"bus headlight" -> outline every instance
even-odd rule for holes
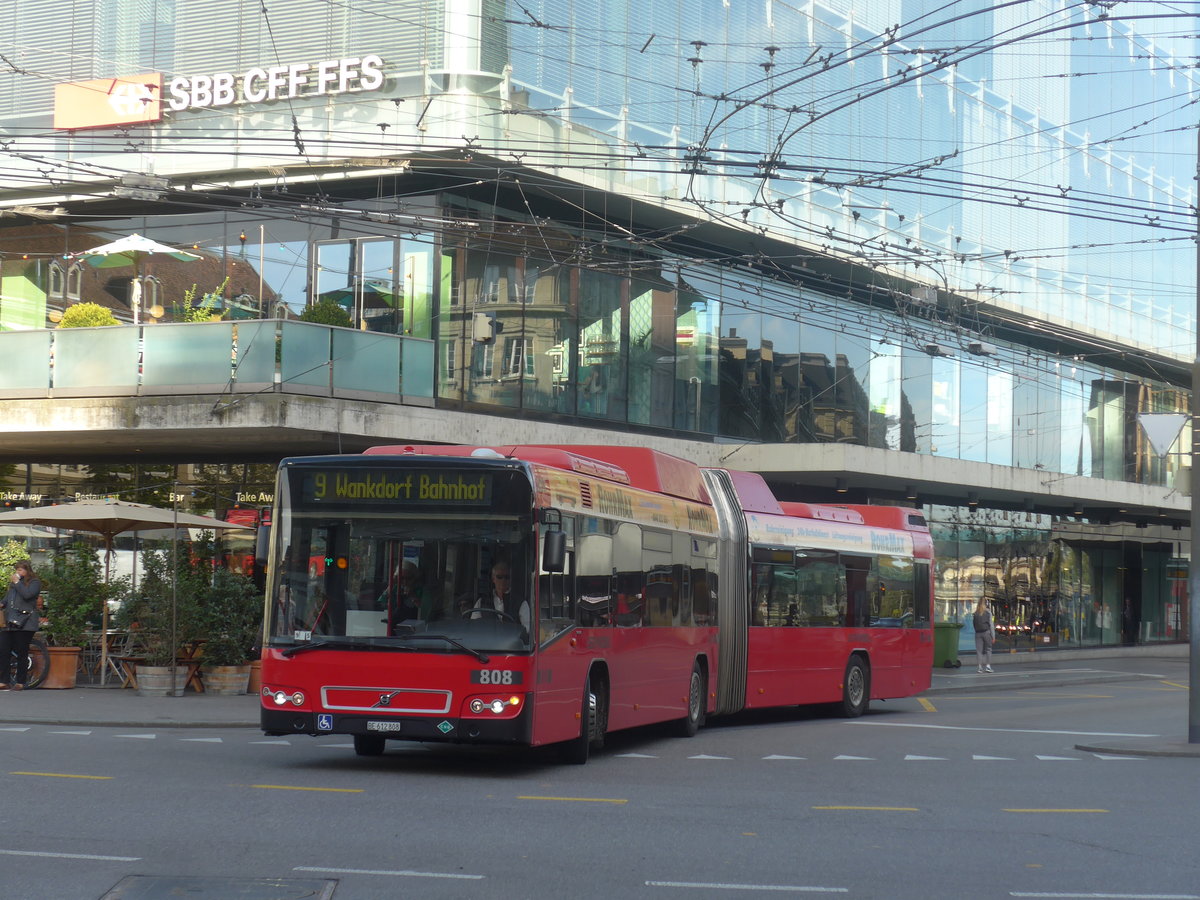
[[[521,695],[512,695],[507,697],[475,697],[468,702],[467,707],[472,714],[479,715],[486,711],[496,715],[514,714],[523,701]]]
[[[268,698],[277,706],[283,706],[289,703],[298,707],[303,705],[306,699],[304,693],[299,690],[288,692],[284,690],[273,690],[269,688],[264,688],[263,693],[264,697]]]

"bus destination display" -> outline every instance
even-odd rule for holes
[[[486,506],[491,503],[493,474],[476,472],[466,473],[389,469],[367,469],[349,468],[312,470],[304,472],[301,493],[304,502],[384,506],[450,505],[455,506]]]

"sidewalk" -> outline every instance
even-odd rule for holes
[[[977,674],[974,652],[963,654],[960,668],[934,668],[931,688],[926,694],[1004,690],[1137,680],[1143,678],[1187,678],[1189,647],[1186,643],[1082,650],[1042,650],[995,653],[992,660],[994,674]]]
[[[33,724],[141,728],[258,728],[260,703],[255,695],[226,696],[186,693],[180,697],[143,697],[133,690],[114,687],[82,686],[67,690],[39,690],[20,692],[0,691],[0,726]],[[1185,644],[1097,650],[1050,650],[997,654],[993,659],[994,674],[977,674],[973,654],[963,656],[961,668],[934,668],[931,687],[925,696],[970,692],[1015,691],[1037,688],[1143,680],[1168,680],[1185,685],[1188,676],[1189,646]],[[1187,722],[1181,722],[1179,734],[1106,746],[1080,745],[1078,749],[1094,752],[1133,755],[1200,757],[1200,745],[1186,742]]]
[[[142,696],[134,690],[111,686],[80,686],[72,689],[60,690],[41,689],[21,692],[0,691],[0,725],[27,724],[69,725],[99,727],[170,728],[259,727],[259,704],[257,695],[221,696],[188,692],[179,697]]]
[[[1083,650],[1045,650],[994,654],[992,662],[994,674],[978,674],[973,653],[961,658],[961,669],[934,668],[931,688],[925,696],[955,693],[1027,689],[1146,680],[1187,684],[1190,650],[1188,644],[1175,644]],[[1181,720],[1178,733],[1150,738],[1075,745],[1080,751],[1129,756],[1167,756],[1200,758],[1200,744],[1187,742],[1187,722]]]

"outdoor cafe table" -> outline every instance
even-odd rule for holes
[[[128,631],[110,630],[103,636],[99,630],[86,632],[87,644],[82,653],[81,662],[87,674],[98,677],[102,675],[101,668],[103,658],[107,658],[108,675],[122,680],[126,677],[118,658],[129,653],[131,636]],[[106,646],[102,652],[102,647],[106,642]]]
[[[114,657],[113,645],[110,643],[109,658],[110,665],[121,680],[121,687],[137,689],[137,666],[144,663],[145,659],[136,645],[136,637],[119,646]],[[200,671],[203,660],[201,653],[204,640],[195,640],[180,645],[176,658],[176,666],[186,668],[183,684],[185,691],[189,686],[197,693],[205,692]]]

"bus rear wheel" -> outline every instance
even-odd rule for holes
[[[845,671],[843,683],[843,697],[840,706],[841,714],[847,718],[859,717],[867,712],[869,706],[870,690],[870,676],[864,661],[861,656],[855,655],[850,658]]]
[[[693,737],[703,725],[705,720],[706,683],[700,664],[696,662],[693,667],[689,683],[687,702],[687,715],[679,721],[678,730],[680,737]]]
[[[376,735],[367,735],[353,735],[354,748],[357,755],[362,756],[370,757],[382,755],[385,749],[386,743],[386,738]]]

